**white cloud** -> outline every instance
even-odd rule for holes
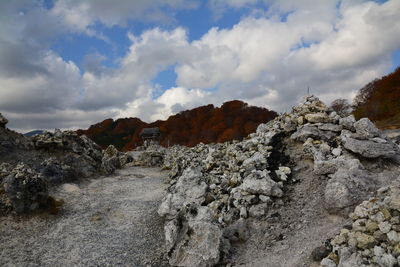
[[[393,51],[400,48],[400,1],[392,0],[382,4],[358,0],[354,1],[269,0],[263,1],[241,0],[218,2],[218,5],[252,9],[255,2],[264,2],[270,9],[251,12],[231,29],[212,28],[198,40],[189,43],[187,31],[180,27],[168,31],[157,28],[145,31],[139,35],[128,34],[131,44],[115,69],[102,66],[103,56],[97,53],[87,54],[81,71],[75,63],[64,60],[50,48],[51,40],[61,34],[77,32],[100,36],[93,28],[94,23],[101,23],[107,26],[118,25],[122,26],[130,19],[140,19],[149,15],[154,20],[172,18],[159,7],[167,6],[173,9],[185,8],[185,4],[196,2],[183,0],[125,1],[89,1],[59,0],[51,11],[25,2],[15,2],[0,6],[0,41],[0,111],[10,118],[12,126],[19,129],[84,127],[108,117],[130,117],[137,116],[147,121],[162,119],[178,111],[210,103],[217,104],[234,99],[239,99],[279,111],[287,111],[309,88],[327,102],[339,97],[352,97],[357,89],[386,72],[391,63],[390,56]],[[155,85],[151,82],[159,72],[176,65],[177,86],[169,89],[156,99],[153,94]],[[16,3],[26,5],[27,9],[23,14],[18,14],[19,7]]]

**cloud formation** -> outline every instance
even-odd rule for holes
[[[130,43],[129,48],[114,68],[103,66],[105,56],[96,52],[85,56],[81,68],[74,62],[65,60],[51,48],[51,43],[61,35],[78,33],[108,39],[94,27],[99,23],[107,27],[123,27],[131,20],[142,20],[145,16],[155,21],[174,20],[174,12],[183,9],[194,9],[199,7],[199,2],[186,0],[122,1],[115,3],[108,1],[89,1],[59,0],[50,8],[26,1],[5,1],[0,4],[0,23],[5,26],[0,29],[0,111],[10,118],[10,126],[20,130],[83,127],[109,117],[130,117],[137,116],[145,120],[165,119],[168,115],[204,104],[220,104],[225,101],[238,99],[279,111],[286,111],[306,93],[307,87],[327,102],[339,97],[351,98],[358,89],[373,79],[385,74],[391,66],[391,54],[400,47],[400,2],[391,0],[381,4],[370,1],[331,0],[327,1],[291,0],[278,1],[274,0],[256,1],[251,0],[217,1],[210,0],[208,6],[219,12],[231,8],[252,10],[230,29],[212,28],[198,40],[189,41],[185,25],[166,30],[159,27],[146,30],[138,35],[127,32]],[[157,74],[173,66],[177,76],[176,86],[164,90],[161,95],[156,97],[155,92],[160,90],[153,81]]]

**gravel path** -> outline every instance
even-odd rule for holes
[[[77,184],[65,184],[59,187],[52,195],[64,199],[65,203],[61,212],[57,215],[38,215],[26,217],[12,216],[0,217],[0,266],[124,266],[168,266],[164,252],[164,243],[163,222],[156,212],[167,186],[163,181],[166,174],[158,169],[133,167],[118,171],[114,176],[99,178]]]

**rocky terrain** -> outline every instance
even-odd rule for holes
[[[131,157],[124,153],[119,152],[112,145],[103,150],[86,136],[78,136],[74,131],[63,131],[57,130],[53,133],[47,132],[29,138],[6,128],[7,120],[0,113],[0,184],[2,189],[0,193],[0,212],[5,214],[11,211],[22,213],[34,211],[39,209],[54,208],[56,201],[48,195],[49,188],[55,185],[101,174],[110,174],[127,163],[131,161]]]
[[[27,224],[36,222],[38,232],[50,235],[49,244],[66,245],[55,240],[60,237],[82,245],[66,259],[52,249],[55,257],[68,264],[139,266],[160,266],[168,264],[172,266],[355,266],[400,266],[399,238],[400,234],[400,149],[398,141],[392,134],[383,134],[367,117],[357,120],[352,116],[341,116],[331,110],[315,96],[307,96],[302,103],[268,123],[259,125],[256,132],[239,141],[211,144],[199,144],[193,147],[175,146],[168,148],[154,145],[124,154],[119,152],[112,146],[103,151],[87,138],[68,132],[47,133],[27,139],[7,130],[4,123],[0,137],[4,162],[0,173],[5,190],[2,194],[4,206],[18,213],[29,212],[45,206],[56,214],[62,198],[65,202],[55,225],[50,224],[46,232],[37,216],[28,219]],[[27,225],[22,223],[21,237],[10,246],[3,244],[2,255],[6,264],[19,263],[23,265],[32,258],[22,255],[28,248],[21,244],[26,240],[39,250],[45,244],[36,237],[28,238]],[[15,217],[8,215],[1,220],[9,227],[3,228],[2,236],[15,237]],[[168,185],[150,182],[156,175],[150,166],[160,166],[169,172],[164,180]],[[134,248],[130,244],[135,244],[143,232],[126,232],[126,228],[144,227],[148,241]],[[139,190],[154,197],[144,207],[149,211],[144,213],[136,197],[143,199]],[[80,176],[97,176],[101,173],[109,176],[85,182]],[[62,232],[66,224],[79,232],[80,237],[72,238],[77,232]],[[51,265],[53,261],[41,257],[36,265]],[[73,170],[76,184],[71,186],[67,170]],[[123,237],[123,246],[131,249],[123,249],[111,240]],[[97,231],[82,217],[100,223]],[[85,192],[77,198],[67,195],[74,191]],[[112,172],[124,165],[125,169],[112,176]],[[118,221],[117,232],[111,230],[114,221]],[[137,258],[138,249],[144,254],[146,259]],[[146,224],[134,219],[136,212]],[[48,165],[57,171],[43,171]],[[30,249],[28,255],[40,255]],[[90,264],[83,255],[93,260]],[[96,255],[95,244],[100,246]],[[26,153],[22,158],[21,151]]]
[[[243,264],[247,266],[308,266],[322,260],[333,246],[329,240],[339,228],[349,222],[347,216],[357,204],[375,195],[378,189],[396,182],[399,177],[400,150],[398,144],[384,136],[371,121],[365,118],[356,121],[353,116],[341,117],[330,110],[314,96],[309,96],[290,113],[281,115],[269,123],[260,125],[255,133],[249,135],[244,141],[209,145],[200,144],[193,148],[175,147],[168,149],[151,149],[137,161],[156,163],[163,153],[163,167],[170,170],[170,186],[158,213],[165,218],[165,238],[170,264],[176,266],[212,266],[218,264]],[[332,266],[358,266],[346,263],[346,258],[339,251]],[[311,242],[305,245],[306,240]]]

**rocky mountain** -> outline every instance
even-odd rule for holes
[[[400,66],[392,73],[379,79],[374,80],[361,89],[355,98],[354,103],[355,107],[354,114],[356,118],[366,117],[375,122],[378,127],[382,129],[400,129]]]
[[[258,125],[269,121],[277,116],[277,113],[264,108],[250,106],[243,102],[236,100],[224,103],[221,107],[215,107],[212,105],[202,106],[191,110],[183,111],[175,115],[171,116],[165,121],[160,120],[152,123],[146,123],[137,118],[127,118],[115,120],[109,119],[91,126],[86,130],[77,130],[79,135],[85,135],[101,146],[105,147],[111,144],[120,149],[126,151],[131,150],[143,144],[139,135],[143,128],[159,127],[161,134],[161,145],[166,146],[178,145],[192,146],[201,143],[223,142],[233,140],[241,140],[242,138],[255,131]]]

